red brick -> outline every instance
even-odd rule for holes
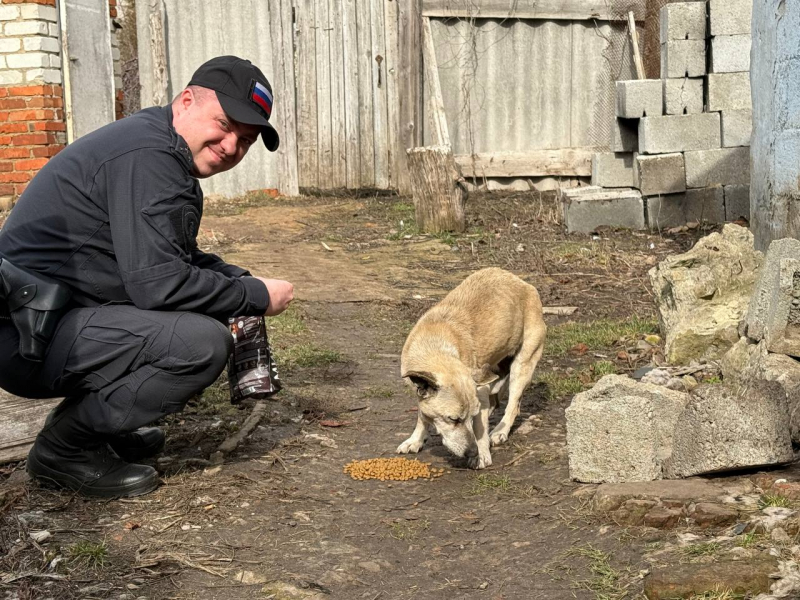
[[[30,158],[31,154],[31,150],[28,148],[14,148],[7,147],[3,148],[0,148],[0,159],[25,158]]]
[[[49,136],[51,134],[41,133],[33,133],[29,134],[18,135],[13,138],[11,142],[14,146],[37,145],[41,145],[49,143],[52,143]]]
[[[37,159],[25,160],[21,160],[14,163],[14,170],[19,171],[28,171],[37,170],[44,166],[48,162],[48,158],[35,158]]]
[[[0,172],[9,172],[14,170],[14,165],[15,163],[11,161],[4,161],[0,162]]]
[[[31,124],[34,131],[66,131],[66,127],[63,122],[55,121],[39,121]]]
[[[0,146],[9,145],[11,144],[12,137],[10,136],[0,136]]]
[[[37,147],[31,148],[32,155],[35,157],[50,157],[54,156],[65,147],[62,145],[48,145],[50,146]]]
[[[115,8],[111,8],[109,9],[110,17],[112,18],[116,18],[117,16],[117,9]]]
[[[1,89],[0,87],[0,98],[3,98],[8,96],[8,90],[6,87],[2,87]]]
[[[53,119],[53,110],[43,110],[25,110],[9,111],[9,121],[33,121],[49,119]]]
[[[6,98],[4,99],[0,99],[0,109],[15,109],[26,108],[26,100],[23,98]]]
[[[24,133],[28,131],[28,125],[25,123],[4,123],[0,125],[0,133]]]
[[[9,94],[12,96],[33,96],[50,94],[52,86],[36,85],[31,86],[17,86],[8,88]]]
[[[12,184],[0,184],[0,195],[10,195],[14,193],[14,185]]]
[[[0,173],[0,183],[24,183],[29,181],[34,175],[28,172],[13,172],[11,173]]]
[[[21,184],[19,183],[14,185],[15,195],[19,196],[24,192],[28,185],[27,183],[23,183]]]

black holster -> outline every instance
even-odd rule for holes
[[[0,258],[0,298],[6,305],[12,321],[20,337],[19,353],[25,359],[38,362],[42,361],[54,334],[59,320],[66,311],[71,295],[69,287],[47,276],[11,264],[8,260]]]

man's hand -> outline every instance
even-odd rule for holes
[[[287,281],[274,279],[256,278],[266,285],[269,294],[270,300],[265,316],[275,316],[283,312],[288,306],[294,298],[293,288],[293,284]]]

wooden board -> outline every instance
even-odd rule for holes
[[[19,398],[0,389],[0,463],[15,461],[26,458],[31,445],[44,423],[47,414],[59,403],[60,399],[39,400]]]
[[[317,102],[319,186],[326,189],[333,187],[333,169],[332,124],[331,105],[332,101],[331,86],[330,52],[331,26],[329,16],[329,0],[314,0],[316,15],[315,21],[316,33],[315,60],[316,66]]]
[[[343,58],[343,13],[342,0],[327,0],[329,4],[330,54],[330,66],[318,64],[318,68],[328,68],[331,75],[331,125],[332,147],[332,177],[329,187],[336,188],[345,188],[347,183],[347,162],[345,119],[345,103],[344,78],[345,64]]]
[[[385,27],[383,0],[369,0],[371,9],[371,25],[373,92],[373,108],[375,151],[375,183],[378,188],[385,189],[389,188],[389,179],[388,142],[389,138],[388,125],[388,96],[387,91]]]
[[[645,3],[640,0],[629,0],[621,1],[611,10],[609,0],[480,0],[476,2],[453,0],[422,0],[423,16],[434,17],[520,19],[569,20],[587,20],[591,19],[604,20],[626,21],[628,12],[633,11],[636,20],[641,21],[645,19]]]
[[[423,54],[423,61],[425,65],[426,81],[429,92],[432,129],[432,144],[451,147],[451,142],[445,112],[439,76],[438,66],[429,17],[423,17],[422,32]]]
[[[387,85],[387,95],[389,100],[387,104],[388,122],[388,159],[390,167],[390,176],[389,187],[396,189],[400,188],[399,181],[405,174],[406,161],[403,156],[405,149],[401,149],[399,139],[400,107],[399,102],[400,88],[398,84],[399,70],[399,52],[398,31],[399,25],[398,2],[395,0],[384,3],[384,18],[386,51],[385,70]]]
[[[370,3],[366,0],[358,0],[356,4],[357,10],[357,28],[358,56],[357,61],[358,83],[358,101],[360,168],[360,182],[362,187],[375,187],[375,151],[374,136],[373,91],[372,72],[374,63],[373,58],[371,37],[371,16]]]
[[[344,74],[345,142],[346,160],[346,186],[351,189],[360,187],[359,115],[360,109],[359,100],[358,67],[358,40],[356,0],[343,0],[343,23],[342,34],[343,40]]]
[[[279,191],[285,195],[294,196],[299,195],[297,137],[296,132],[296,107],[294,94],[276,94],[273,109],[276,128],[280,136],[280,145],[278,151]],[[294,42],[293,9],[291,0],[274,0],[270,5],[270,37],[276,63],[273,67],[276,77],[277,88],[283,90],[296,90],[294,71]]]
[[[598,150],[591,148],[565,148],[563,149],[550,149],[526,152],[491,153],[471,155],[456,155],[455,160],[465,178],[482,177],[518,177],[551,176],[591,176],[592,155]]]
[[[399,6],[398,29],[399,56],[398,61],[398,86],[401,92],[398,99],[399,111],[399,144],[400,172],[397,178],[399,193],[406,195],[411,193],[411,180],[408,170],[408,159],[405,150],[422,145],[422,120],[423,116],[422,103],[422,76],[421,11],[420,0],[395,0]]]
[[[296,19],[296,61],[295,65],[297,109],[297,133],[299,186],[316,189],[320,184],[318,176],[318,139],[317,130],[318,124],[317,101],[316,52],[316,29],[315,0],[297,0]]]

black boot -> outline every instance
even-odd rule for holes
[[[150,457],[163,451],[165,444],[165,436],[162,430],[156,427],[144,427],[132,432],[109,439],[108,443],[112,450],[124,461],[132,463]]]
[[[141,495],[152,491],[158,486],[158,474],[152,467],[126,463],[115,455],[104,441],[87,426],[74,417],[74,406],[62,405],[53,414],[37,437],[28,457],[27,469],[31,476],[44,483],[75,490],[85,495],[110,498]]]

